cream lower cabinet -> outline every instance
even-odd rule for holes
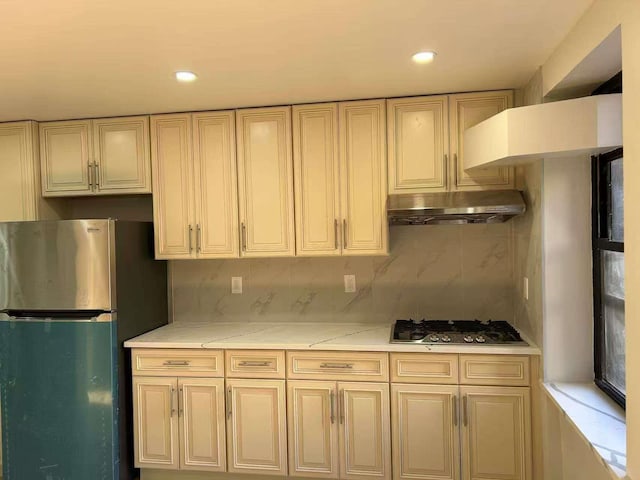
[[[132,194],[151,193],[151,171],[149,147],[149,116],[104,119],[46,122],[40,123],[40,153],[42,168],[42,195],[50,197],[119,194]]]
[[[226,462],[224,407],[224,379],[209,378],[134,377],[133,384],[135,466],[141,468],[185,470],[225,471]]]
[[[357,382],[331,382],[294,380],[288,382],[289,471],[291,476],[354,479],[390,479],[389,402],[389,384]]]
[[[285,397],[285,380],[244,379],[227,379],[227,419],[228,471],[239,473],[254,473],[274,475],[287,475],[287,447]]]

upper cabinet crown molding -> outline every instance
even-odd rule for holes
[[[548,158],[576,155],[596,154],[622,146],[622,94],[608,94],[574,99],[515,108],[503,111],[471,128],[464,133],[464,143],[466,154],[466,165],[468,169],[483,168],[488,166],[515,165],[543,157]]]
[[[40,124],[40,158],[42,166],[42,194],[49,197],[95,195],[151,193],[151,173],[149,151],[149,116],[123,117],[123,118],[45,122]]]

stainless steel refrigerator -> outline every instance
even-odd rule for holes
[[[153,231],[150,223],[103,220],[72,220],[68,221],[0,223],[0,400],[2,415],[3,480],[129,480],[134,478],[132,443],[130,361],[123,348],[125,340],[167,323],[167,285],[166,262],[153,260]]]

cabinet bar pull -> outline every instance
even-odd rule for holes
[[[331,424],[334,424],[335,420],[335,413],[334,409],[335,395],[333,388],[330,393],[330,418]]]
[[[230,420],[232,413],[232,391],[231,387],[228,387],[227,392],[227,416]]]
[[[192,235],[193,229],[190,223],[188,227],[189,246],[189,251],[190,253],[193,251],[192,242]]]
[[[178,406],[178,414],[179,416],[183,416],[184,410],[183,406],[184,402],[183,395],[183,387],[179,387]]]
[[[172,385],[171,389],[170,400],[170,415],[172,418],[175,413],[175,410],[174,395],[176,391],[176,390]]]
[[[345,218],[343,221],[343,248],[347,248],[347,221]]]
[[[242,361],[237,365],[241,366],[252,367],[264,367],[271,366],[273,362],[271,361]]]
[[[337,251],[338,247],[338,221],[336,218],[334,221],[334,240],[335,248]]]
[[[93,183],[92,176],[93,178],[92,169],[92,164],[90,163],[88,163],[88,178],[89,188],[92,192],[93,190]]]
[[[201,252],[201,228],[199,224],[197,224],[196,231],[196,250],[197,252]]]
[[[457,187],[458,181],[458,158],[457,153],[454,153],[453,157],[454,159],[454,163],[453,167],[454,173],[454,187]]]
[[[190,362],[186,360],[166,360],[163,364],[163,366],[189,366]]]
[[[466,393],[463,397],[463,422],[464,426],[468,426],[468,401]]]
[[[246,240],[246,227],[244,221],[241,225],[241,229],[242,245],[242,251],[245,252],[247,243]]]
[[[444,186],[447,187],[449,183],[449,167],[448,156],[446,153],[444,156]]]
[[[345,419],[345,395],[344,390],[340,390],[340,403],[339,407],[340,413],[340,424],[343,424]]]
[[[453,424],[454,426],[458,426],[458,399],[456,395],[453,395],[452,401],[453,419]]]
[[[353,368],[353,364],[349,363],[321,363],[319,368],[328,369],[351,369]]]
[[[93,165],[94,171],[94,183],[96,190],[99,190],[100,189],[99,184],[99,168],[98,164],[94,161]]]

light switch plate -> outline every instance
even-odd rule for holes
[[[232,277],[231,280],[231,293],[234,294],[241,294],[243,290],[242,283],[242,277]]]
[[[344,279],[345,293],[352,293],[356,292],[356,282],[355,275],[344,275]]]

